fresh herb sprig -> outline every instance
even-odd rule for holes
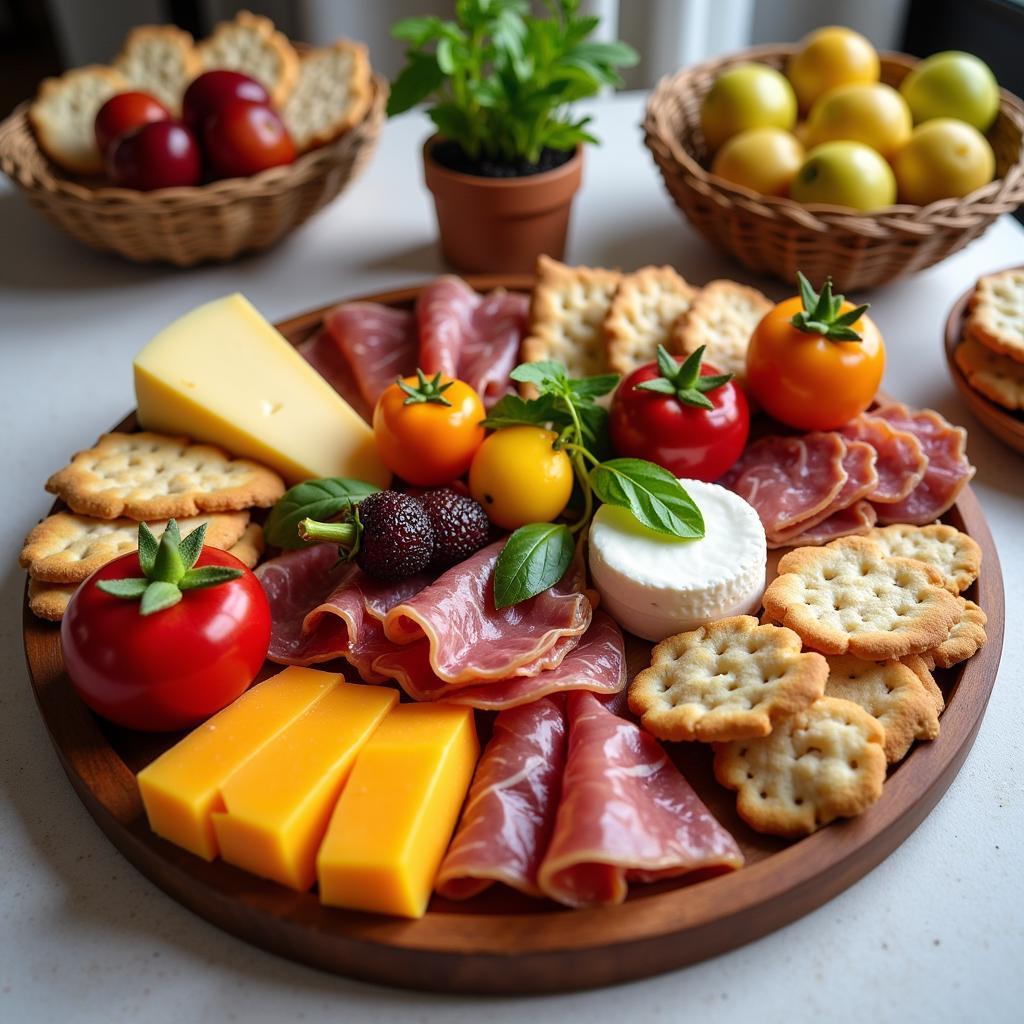
[[[270,545],[284,549],[292,549],[306,546],[310,542],[300,536],[299,525],[303,520],[330,521],[351,513],[352,509],[365,497],[379,490],[376,486],[357,480],[342,478],[321,478],[302,482],[286,491],[272,509],[264,527],[265,538]]]
[[[509,395],[494,406],[482,425],[496,429],[517,425],[543,426],[556,432],[555,446],[569,456],[582,498],[582,512],[575,521],[567,524],[536,523],[521,527],[510,536],[496,562],[494,589],[496,607],[514,605],[553,586],[563,576],[573,557],[575,538],[589,524],[597,501],[629,509],[640,522],[654,531],[678,538],[692,539],[704,536],[704,522],[699,509],[673,474],[653,463],[633,458],[601,459],[593,449],[607,434],[608,412],[595,401],[615,389],[619,376],[611,374],[578,379],[570,378],[562,364],[550,361],[520,364],[511,372],[512,380],[533,386],[537,397],[527,399]]]

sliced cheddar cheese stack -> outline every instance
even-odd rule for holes
[[[242,295],[236,293],[200,306],[165,328],[135,357],[134,372],[139,424],[146,429],[185,436],[223,446],[232,454],[252,458],[273,468],[292,484],[308,478],[345,476],[386,487],[391,475],[378,457],[371,428],[260,314]]]

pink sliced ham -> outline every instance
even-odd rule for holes
[[[372,406],[365,401],[349,363],[332,335],[325,328],[298,346],[297,350],[310,364],[348,403],[359,415],[369,422],[372,417]]]
[[[837,431],[848,441],[862,441],[872,445],[876,452],[876,468],[878,475],[878,482],[875,488],[867,497],[871,502],[878,504],[890,504],[904,500],[922,480],[928,464],[928,460],[919,441],[912,433],[897,429],[881,417],[866,413],[857,416]]]
[[[885,420],[897,430],[909,432],[918,439],[929,461],[923,478],[904,500],[877,506],[879,521],[883,523],[905,523],[923,526],[933,521],[952,506],[961,491],[976,473],[966,455],[966,429],[954,426],[938,413],[929,409],[915,411],[902,404],[893,403],[874,410],[873,414]]]
[[[655,739],[630,722],[614,715],[592,694],[577,691],[568,696],[569,742],[561,795],[552,838],[537,874],[539,888],[549,897],[568,906],[581,907],[622,903],[629,881],[651,881],[701,870],[728,870],[742,867],[744,858],[734,839],[713,817]]]
[[[592,608],[584,592],[585,571],[579,554],[559,583],[529,600],[498,610],[493,599],[493,572],[503,541],[497,541],[452,568],[414,596],[393,606],[384,619],[384,633],[394,644],[405,645],[426,640],[430,669],[443,683],[469,685],[553,667],[557,662],[546,657],[561,639],[581,637],[590,624]]]
[[[467,899],[498,882],[531,896],[542,896],[537,880],[537,872],[554,827],[566,750],[566,723],[563,698],[546,697],[502,712],[494,721],[492,737],[479,762],[455,836],[442,863],[435,888],[445,898]]]
[[[419,344],[415,317],[412,312],[373,303],[353,302],[341,304],[330,312],[325,319],[325,326],[346,360],[365,404],[372,410],[381,393],[399,377],[414,373],[417,366]]]

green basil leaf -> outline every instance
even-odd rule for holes
[[[569,381],[569,386],[573,396],[583,399],[593,399],[607,394],[614,390],[620,379],[618,374],[606,374],[579,379],[573,379]]]
[[[572,561],[575,547],[572,532],[563,524],[537,523],[520,527],[509,537],[498,558],[494,574],[494,601],[497,608],[508,607],[535,596],[557,583],[565,573]]]
[[[560,417],[568,419],[568,415],[557,398],[550,395],[543,395],[535,399],[527,400],[511,394],[505,396],[491,408],[482,424],[485,428],[494,429],[517,425],[532,425],[545,426],[557,422]]]
[[[596,459],[606,459],[611,453],[609,422],[609,413],[604,407],[591,403],[578,403],[575,408],[581,422],[584,445]],[[570,420],[567,413],[563,413],[566,418],[566,426]]]
[[[273,507],[264,527],[266,541],[273,546],[286,549],[306,546],[298,534],[298,524],[306,518],[322,521],[333,519],[356,504],[368,495],[379,490],[376,486],[361,481],[342,478],[324,478],[303,482],[289,489]]]
[[[602,502],[628,508],[641,523],[658,532],[681,538],[699,538],[704,536],[705,530],[703,518],[699,509],[676,478],[666,470],[650,462],[629,458],[621,458],[605,462],[592,469],[591,481],[594,491]]]
[[[513,380],[523,383],[531,383],[535,385],[542,391],[551,390],[562,392],[568,387],[568,378],[565,366],[561,363],[553,361],[539,361],[530,363],[523,363],[514,368],[510,375]]]
[[[403,112],[423,101],[432,93],[440,87],[445,77],[434,55],[420,52],[410,52],[407,57],[407,65],[391,84],[387,105],[388,116],[394,116]]]

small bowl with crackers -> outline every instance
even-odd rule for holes
[[[947,320],[945,332],[945,352],[953,380],[973,413],[987,429],[1016,450],[1024,454],[1024,267],[1017,267],[982,276],[973,288],[963,294],[954,305]]]
[[[0,126],[0,167],[45,217],[83,244],[139,262],[160,262],[183,266],[228,259],[273,245],[340,194],[372,156],[384,118],[388,84],[371,70],[365,46],[343,39],[322,47],[295,46],[266,18],[242,11],[200,42],[174,26],[142,26],[132,30],[112,64],[75,68],[42,83],[34,101],[20,105]]]

